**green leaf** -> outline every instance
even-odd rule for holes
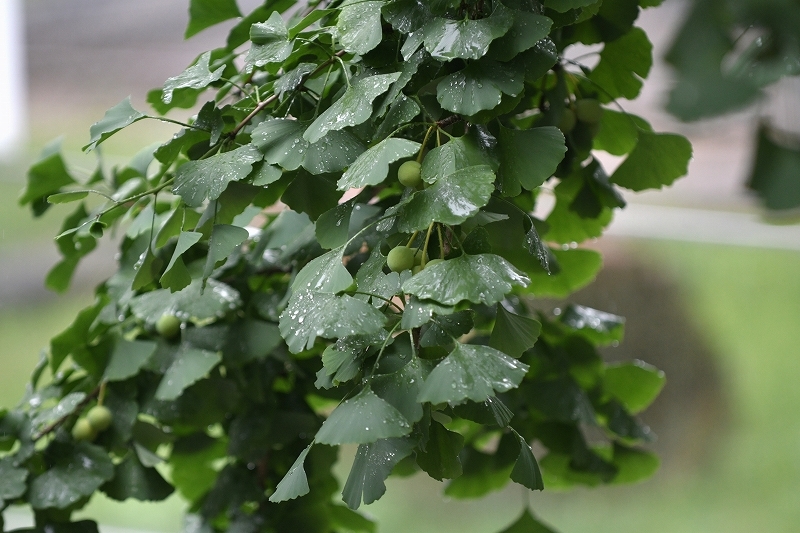
[[[203,433],[196,433],[178,439],[173,446],[173,450],[169,459],[172,466],[171,479],[172,483],[186,500],[195,501],[211,489],[219,474],[213,467],[214,463],[227,456],[226,442],[222,439],[214,439]]]
[[[28,169],[26,185],[19,198],[19,205],[25,205],[57,192],[63,187],[75,183],[75,179],[69,173],[60,152],[60,141],[47,148],[41,158]]]
[[[57,204],[68,203],[80,200],[88,196],[89,192],[87,191],[71,191],[49,195],[47,198],[47,202],[51,204]]]
[[[334,173],[340,172],[353,163],[359,155],[366,151],[366,147],[354,134],[346,131],[331,131],[321,139],[308,147],[303,163],[303,167],[313,174]]]
[[[354,280],[342,263],[344,244],[310,261],[298,274],[292,284],[292,290],[296,292],[308,291],[334,294],[348,288]]]
[[[296,170],[303,162],[309,144],[303,137],[306,128],[299,121],[283,118],[265,120],[253,130],[252,141],[264,154],[264,158],[268,163],[273,165],[277,164],[286,170]]]
[[[159,400],[173,400],[179,397],[184,390],[189,386],[204,377],[222,360],[219,353],[198,349],[182,344],[164,375],[155,393],[155,398]]]
[[[652,65],[652,45],[642,29],[634,27],[630,31],[620,38],[605,44],[600,56],[600,61],[588,77],[600,88],[599,98],[604,102],[619,98],[635,99],[638,95],[643,84],[642,79],[646,78]]]
[[[293,499],[308,494],[310,490],[307,477],[303,465],[306,458],[314,443],[308,445],[298,457],[288,471],[278,484],[274,493],[269,497],[269,501],[276,503]]]
[[[443,78],[437,86],[437,98],[442,108],[463,115],[474,115],[483,110],[490,110],[500,104],[503,93],[516,96],[523,90],[524,86],[522,73],[513,71],[510,66],[490,61],[479,61],[470,64],[464,69]]]
[[[374,376],[372,380],[372,386],[376,394],[391,404],[410,422],[414,423],[420,421],[423,416],[423,410],[421,405],[417,400],[421,387],[428,373],[428,367],[419,359],[414,357],[399,370],[393,373]]]
[[[457,171],[466,169],[475,166],[489,166],[493,170],[497,169],[498,164],[491,151],[495,142],[494,138],[484,129],[477,127],[471,129],[470,133],[454,139],[441,146],[434,148],[427,154],[422,163],[421,174],[422,180],[426,183],[431,184]]]
[[[551,19],[542,15],[519,10],[511,9],[513,24],[506,34],[492,42],[489,52],[491,58],[500,61],[509,61],[522,52],[534,47],[538,42],[548,36],[553,23]]]
[[[384,1],[347,0],[341,4],[341,11],[338,17],[336,28],[339,41],[343,48],[349,52],[356,54],[363,55],[375,48],[380,43],[383,34],[381,24],[381,9],[385,3]]]
[[[236,4],[235,0],[191,0],[189,10],[189,22],[184,34],[184,38],[188,38],[211,26],[215,25],[226,20],[242,16]]]
[[[414,447],[413,441],[406,438],[390,438],[388,439],[380,439],[373,443],[359,445],[356,454],[354,461],[342,492],[343,500],[350,509],[356,509],[363,503],[368,505],[380,499],[386,490],[385,481],[396,464],[406,457],[410,455]]]
[[[356,277],[357,291],[368,294],[356,294],[355,297],[362,300],[367,301],[371,298],[374,306],[379,307],[383,306],[387,300],[399,292],[401,281],[400,274],[393,272],[386,274],[382,271],[386,263],[386,257],[381,254],[380,247],[375,247],[367,261],[360,267]],[[369,296],[374,294],[376,297]]]
[[[301,169],[295,175],[281,197],[281,201],[297,212],[307,213],[312,220],[317,220],[322,214],[338,205],[341,193],[337,192],[334,182],[324,176],[312,175]]]
[[[338,190],[347,190],[353,188],[360,188],[381,183],[387,177],[390,164],[402,158],[416,154],[420,147],[419,143],[400,138],[387,138],[377,144],[361,154],[342,176],[337,183]]]
[[[174,292],[182,289],[186,287],[191,283],[192,279],[181,256],[202,238],[203,234],[199,232],[180,232],[172,257],[160,279],[162,287],[167,288]]]
[[[161,501],[167,498],[174,492],[174,488],[162,477],[156,469],[143,466],[139,461],[135,453],[129,453],[127,457],[114,467],[114,478],[100,489],[113,500],[122,501],[132,498],[141,501]]]
[[[481,165],[464,168],[439,179],[431,186],[423,190],[415,192],[406,203],[401,206],[398,212],[398,229],[403,232],[411,232],[427,228],[432,221],[453,225],[460,224],[478,212],[479,209],[487,204],[494,189],[494,174],[489,166]]]
[[[551,126],[535,128],[527,130],[512,130],[501,126],[498,138],[498,156],[500,160],[500,174],[503,195],[514,196],[519,194],[519,185],[528,190],[532,190],[539,186],[553,174],[566,153],[566,147],[564,137],[560,130]]]
[[[348,239],[350,220],[354,207],[354,200],[352,200],[338,205],[320,215],[315,224],[315,235],[320,246],[326,249],[331,249],[345,245]]]
[[[303,138],[310,143],[315,143],[323,137],[330,131],[339,130],[349,126],[355,126],[367,120],[372,115],[372,103],[380,95],[387,91],[392,83],[399,78],[400,72],[385,74],[362,78],[347,88],[343,96],[317,117],[303,134]]]
[[[632,114],[615,111],[611,109],[604,109],[599,130],[593,141],[593,148],[605,151],[613,155],[626,155],[635,147],[639,137],[639,130],[652,131],[650,124],[642,118]]]
[[[266,22],[253,24],[250,30],[250,37],[253,44],[245,59],[245,70],[250,71],[254,67],[261,67],[267,64],[282,62],[288,58],[293,48],[293,43],[289,41],[287,28],[280,14],[275,10]]]
[[[208,278],[212,273],[217,263],[228,258],[233,252],[238,247],[249,237],[248,231],[243,228],[226,224],[214,224],[209,241],[209,246],[207,258],[203,273],[203,278]]]
[[[532,452],[530,447],[523,437],[517,434],[520,445],[520,452],[511,474],[511,479],[516,482],[532,490],[543,490],[544,486],[541,473],[537,462]]]
[[[156,342],[139,340],[130,341],[123,339],[119,339],[115,345],[110,357],[109,365],[105,368],[104,379],[109,382],[125,380],[137,374],[155,352],[157,346]]]
[[[570,304],[558,318],[562,323],[571,328],[579,331],[593,343],[597,345],[606,345],[621,341],[624,333],[625,318],[620,316],[575,304]]]
[[[447,430],[442,424],[434,420],[430,423],[429,437],[424,450],[416,449],[416,460],[418,465],[433,478],[438,480],[458,478],[462,473],[462,466],[459,458],[459,454],[464,446],[464,437],[458,433]]]
[[[563,298],[594,280],[602,265],[602,255],[595,251],[584,249],[573,249],[563,250],[553,249],[552,253],[560,267],[560,271],[556,274],[549,274],[544,271],[530,273],[530,283],[525,291],[540,297],[549,296]]]
[[[424,43],[426,49],[435,60],[447,61],[458,58],[465,59],[478,59],[486,54],[492,41],[506,34],[513,24],[513,15],[508,9],[496,9],[492,15],[486,18],[475,20],[468,19],[454,20],[439,18],[435,18],[427,23],[420,31],[419,39]],[[414,46],[415,42],[412,35],[402,47],[402,54],[406,60],[415,52],[418,45]]]
[[[333,505],[330,510],[331,521],[336,531],[343,533],[376,533],[376,523],[365,516],[351,510],[344,506],[337,505]]]
[[[613,463],[618,469],[616,476],[612,479],[611,484],[633,483],[650,478],[658,469],[660,465],[660,459],[653,453],[628,447],[615,443],[613,457]]]
[[[493,254],[481,254],[479,255],[465,255],[433,265],[425,269],[405,282],[402,288],[405,293],[417,296],[420,300],[432,300],[447,305],[455,305],[465,300],[475,303],[482,303],[492,305],[500,301],[516,286],[526,287],[530,281],[527,276],[501,257]]]
[[[493,348],[477,345],[466,345],[458,343],[453,351],[432,370],[421,389],[417,399],[421,402],[459,404],[468,399],[477,402],[482,402],[495,395],[495,392],[505,392],[519,385],[528,370],[528,366]]]
[[[686,174],[688,170],[688,163],[692,156],[692,146],[686,138],[677,134],[655,133],[640,130],[637,145],[611,176],[610,182],[635,191],[639,191],[650,188],[659,189],[663,186],[672,184],[674,180]]]
[[[83,147],[83,151],[91,151],[98,145],[117,132],[126,127],[146,117],[144,114],[134,109],[131,104],[129,97],[107,111],[102,119],[91,126],[90,131],[90,143]]]
[[[29,473],[28,469],[15,467],[13,457],[5,457],[0,460],[0,480],[3,480],[0,484],[0,507],[4,507],[12,501],[22,496],[26,492],[27,488],[26,481]]]
[[[316,434],[315,441],[319,443],[333,445],[353,443],[360,444],[369,444],[381,439],[404,436],[411,431],[411,426],[401,413],[390,404],[378,396],[368,388],[365,388],[355,396],[341,403],[331,414]]]
[[[231,151],[223,153],[219,153],[206,159],[188,162],[179,167],[176,172],[173,193],[181,196],[186,204],[191,207],[201,206],[204,200],[215,200],[222,194],[229,182],[243,180],[252,170],[253,164],[262,160],[263,156],[251,143]]]
[[[174,91],[181,89],[204,89],[210,84],[220,79],[225,69],[224,64],[211,73],[209,65],[211,58],[211,52],[207,51],[200,56],[193,65],[189,67],[180,74],[176,76],[168,78],[165,82],[162,91],[161,99],[164,104],[171,104]]]
[[[368,304],[345,295],[339,296],[302,290],[293,294],[286,309],[280,316],[279,325],[281,333],[291,352],[296,353],[312,347],[317,337],[334,338],[357,335],[370,335],[381,331],[385,320],[385,315]]]
[[[401,328],[407,330],[422,326],[430,321],[434,314],[448,314],[453,312],[453,307],[449,306],[445,306],[431,300],[421,301],[412,295],[408,300],[404,309],[401,324]]]
[[[607,366],[603,378],[603,387],[606,392],[620,401],[630,413],[635,414],[643,410],[652,403],[665,385],[666,379],[664,372],[651,365],[638,360],[632,362],[614,363]]]
[[[780,144],[770,137],[772,133],[768,127],[763,125],[759,128],[755,159],[753,163],[748,182],[748,187],[759,195],[767,208],[777,210],[794,208],[800,206],[800,150],[788,143]]]
[[[137,318],[153,325],[163,314],[173,314],[183,321],[191,321],[201,324],[221,318],[227,313],[238,308],[241,304],[241,298],[238,292],[228,285],[213,279],[208,279],[204,290],[202,280],[194,280],[188,287],[173,293],[165,289],[159,289],[132,298],[130,304],[131,310]]]
[[[498,457],[502,452],[499,448],[494,455],[478,451],[471,447],[465,447],[460,454],[463,468],[462,475],[450,481],[445,489],[444,494],[447,496],[461,499],[482,497],[493,491],[503,488],[508,482],[512,464],[505,464],[506,457]]]
[[[513,357],[518,358],[527,350],[535,344],[541,330],[541,324],[533,319],[511,313],[498,303],[496,320],[488,345]]]
[[[32,480],[28,492],[28,501],[33,509],[66,509],[82,498],[90,496],[104,483],[114,477],[114,466],[111,459],[103,448],[84,442],[73,445],[54,441],[45,452],[48,469]]]
[[[512,524],[507,528],[499,533],[558,533],[534,518],[529,509],[526,508],[521,516]]]

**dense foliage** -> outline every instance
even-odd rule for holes
[[[144,119],[171,120],[177,133],[160,146],[145,148],[123,167],[99,167],[88,179],[78,180],[54,145],[32,166],[21,200],[40,216],[55,202],[75,205],[56,240],[63,259],[48,275],[48,287],[65,290],[76,267],[106,233],[117,234],[119,270],[96,289],[96,301],[48,346],[19,406],[0,413],[0,510],[17,503],[32,507],[38,531],[91,533],[95,523],[69,520],[99,490],[114,499],[162,500],[177,490],[191,505],[186,528],[193,531],[369,532],[376,526],[355,510],[382,497],[387,476],[423,472],[446,483],[446,495],[477,498],[512,481],[528,488],[631,482],[652,474],[659,461],[641,447],[653,434],[634,417],[654,399],[665,381],[660,371],[641,362],[605,364],[596,349],[622,340],[623,318],[575,304],[549,314],[533,298],[566,296],[592,280],[601,266],[600,255],[577,244],[598,236],[624,202],[619,189],[661,188],[685,173],[692,149],[684,137],[653,131],[645,119],[626,113],[615,101],[636,98],[651,65],[651,46],[644,32],[633,25],[641,9],[658,1],[528,0],[352,0],[300,7],[292,0],[272,0],[243,17],[233,0],[191,0],[187,37],[223,20],[237,19],[225,46],[201,54],[192,65],[147,96],[156,114],[147,115],[123,100],[91,128],[88,152],[122,129]],[[359,446],[343,488],[331,472],[340,444]],[[566,58],[572,44],[598,45],[593,68]],[[506,532],[544,530],[527,509]],[[593,154],[599,150],[625,159],[609,177]],[[165,118],[190,107],[200,111],[189,119]]]

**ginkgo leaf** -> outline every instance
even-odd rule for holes
[[[400,138],[387,138],[361,154],[342,176],[337,183],[338,190],[346,190],[352,188],[359,188],[380,183],[387,177],[390,164],[402,158],[412,156],[419,150],[420,144],[416,142]]]
[[[305,290],[323,293],[337,293],[349,287],[354,280],[342,263],[344,244],[312,260],[297,274],[291,288],[297,292]]]
[[[373,443],[359,445],[355,458],[342,493],[344,502],[352,509],[357,509],[362,501],[366,505],[378,500],[386,491],[385,480],[398,462],[411,454],[414,447],[414,442],[407,438],[392,438],[379,440]]]
[[[209,51],[202,54],[193,65],[189,67],[180,74],[176,76],[169,78],[165,81],[162,91],[162,101],[166,104],[171,103],[174,91],[181,88],[202,89],[215,81],[219,80],[225,68],[224,65],[211,72],[210,67],[211,52]]]
[[[435,59],[446,61],[458,58],[465,59],[478,59],[486,54],[493,40],[504,35],[511,27],[513,23],[513,17],[510,11],[499,7],[490,17],[474,20],[467,18],[460,20],[437,18],[432,19],[422,28],[411,35],[401,50],[403,55],[406,60],[414,53],[419,45],[424,42],[425,48]]]
[[[254,67],[260,67],[270,63],[283,62],[291,53],[293,45],[288,38],[288,30],[281,16],[276,10],[267,21],[253,24],[250,30],[250,38],[253,44],[245,59],[245,69],[249,71]]]
[[[392,83],[399,79],[400,72],[389,74],[383,74],[362,78],[348,87],[343,96],[317,117],[303,134],[303,138],[310,143],[315,143],[323,137],[330,131],[343,129],[349,126],[355,126],[367,120],[372,115],[372,103],[380,95],[387,91]]]
[[[538,338],[541,328],[541,323],[533,319],[523,316],[508,312],[502,305],[498,305],[496,321],[488,345],[518,359],[523,352],[532,347]]]
[[[269,497],[269,501],[276,503],[293,499],[308,494],[310,490],[306,473],[303,466],[306,458],[313,445],[313,443],[304,449],[292,465],[287,473],[278,484],[274,493]]]
[[[249,237],[248,231],[244,228],[227,224],[214,224],[211,235],[209,239],[209,246],[207,258],[203,273],[203,278],[208,278],[212,273],[217,263],[227,258],[239,246]]]
[[[173,361],[166,371],[155,393],[155,398],[159,400],[175,400],[188,386],[202,378],[221,361],[221,354],[214,352],[194,348],[184,344],[177,352]]]
[[[517,433],[520,445],[520,452],[511,474],[511,479],[516,482],[532,490],[544,490],[544,485],[541,473],[537,462],[528,443]]]
[[[453,351],[431,371],[420,391],[417,401],[435,404],[444,403],[459,404],[469,399],[475,402],[482,402],[500,392],[505,392],[519,385],[527,372],[528,366],[489,346],[467,345],[458,343]]]
[[[176,172],[173,192],[182,197],[188,206],[196,207],[202,204],[206,199],[215,200],[220,196],[230,182],[244,179],[252,170],[253,164],[262,160],[263,155],[253,144],[247,144],[232,151],[217,154],[206,159],[190,161],[180,166]]]
[[[497,303],[516,286],[526,287],[529,282],[528,277],[500,256],[492,254],[465,255],[427,267],[404,283],[402,288],[405,293],[414,295],[423,300],[432,300],[447,305],[455,305],[465,300],[490,305]]]
[[[504,181],[509,180],[520,185],[527,190],[532,190],[539,186],[553,174],[567,151],[563,134],[557,128],[548,126],[535,128],[528,130],[513,130],[501,126],[498,141],[500,164],[500,173]]]
[[[347,0],[341,4],[341,11],[338,17],[336,28],[339,40],[343,48],[349,52],[363,55],[375,48],[380,42],[383,35],[381,25],[381,9],[385,3],[384,1]]]
[[[610,178],[610,182],[638,192],[648,188],[657,189],[672,184],[674,180],[686,174],[688,170],[688,165],[692,155],[692,147],[690,143],[685,137],[676,134],[656,133],[640,130],[638,141],[628,156],[619,166]]]
[[[117,132],[126,127],[146,117],[146,115],[133,108],[129,96],[126,99],[107,111],[102,119],[91,126],[90,131],[91,138],[89,144],[83,147],[83,151],[91,151],[98,145]]]
[[[432,186],[414,193],[408,201],[399,208],[398,215],[398,229],[403,232],[411,232],[427,228],[432,221],[453,225],[460,224],[476,213],[479,209],[487,204],[494,189],[495,175],[489,166],[482,165],[464,168],[437,180]]]
[[[316,434],[315,441],[324,444],[334,445],[351,443],[366,444],[382,439],[394,437],[401,437],[411,432],[411,424],[403,417],[401,413],[390,404],[378,396],[368,388],[364,388],[361,392],[340,404],[331,414]]]
[[[28,500],[33,509],[65,509],[82,498],[90,496],[105,482],[114,476],[114,464],[105,449],[85,442],[75,443],[59,443],[48,447],[47,453],[48,469],[31,480],[28,492]]]
[[[338,338],[355,335],[370,335],[381,330],[386,319],[383,313],[366,303],[346,295],[338,296],[301,289],[292,296],[286,309],[280,316],[279,325],[281,333],[291,352],[296,353],[312,347],[317,337],[330,338]]]
[[[303,163],[308,146],[308,142],[303,138],[305,126],[298,121],[284,118],[278,118],[261,122],[252,132],[252,142],[264,154],[264,158],[270,165],[278,165],[287,170],[295,170]]]

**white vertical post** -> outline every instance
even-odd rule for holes
[[[25,123],[27,119],[25,90],[26,82],[24,52],[24,24],[22,0],[0,0],[0,160],[17,156],[27,132]]]

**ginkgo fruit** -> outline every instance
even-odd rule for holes
[[[567,107],[563,111],[561,116],[557,127],[565,134],[570,132],[574,129],[577,120],[575,112],[571,108]]]
[[[390,251],[387,256],[387,264],[390,270],[394,272],[400,272],[404,270],[408,270],[413,268],[415,263],[415,249],[405,246],[397,246]]]
[[[598,124],[602,118],[603,109],[599,101],[592,98],[586,98],[577,101],[575,104],[575,114],[577,119],[582,122],[590,124]]]
[[[414,160],[410,160],[401,164],[398,170],[398,180],[403,186],[417,188],[421,183],[421,164]]]
[[[179,334],[181,322],[174,314],[164,313],[157,321],[155,327],[158,334],[165,338],[172,338]]]
[[[109,428],[113,420],[113,416],[110,410],[104,406],[97,405],[91,408],[86,415],[86,419],[90,424],[92,428],[98,432],[101,432]]]
[[[97,436],[97,432],[86,418],[79,418],[74,425],[71,432],[73,438],[78,441],[91,441]]]

